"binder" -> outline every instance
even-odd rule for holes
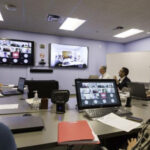
[[[60,122],[58,125],[58,143],[61,144],[98,144],[100,143],[98,138],[97,136],[91,128],[87,122],[88,121],[82,120],[75,122]]]

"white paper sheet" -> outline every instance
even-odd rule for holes
[[[18,104],[0,104],[0,110],[9,109],[18,109]]]
[[[128,132],[135,128],[139,127],[141,124],[133,121],[128,120],[124,118],[120,117],[117,115],[113,113],[111,113],[107,115],[97,119],[99,121],[106,124],[119,129],[124,131]]]
[[[16,85],[12,84],[9,84],[8,87],[14,87]]]

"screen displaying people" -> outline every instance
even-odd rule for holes
[[[27,41],[7,40],[7,39],[5,40],[1,39],[0,42],[0,64],[9,64],[26,65],[32,65],[33,61],[33,42]]]
[[[87,68],[88,64],[88,48],[83,46],[78,46],[66,45],[56,44],[52,43],[51,45],[50,56],[50,66],[53,67],[59,67],[63,68],[67,67],[78,68]]]
[[[118,103],[118,98],[116,92],[114,83],[112,82],[82,82],[82,84],[81,82],[79,86],[80,88],[80,93],[82,104],[82,106],[88,106],[105,105],[109,105]]]

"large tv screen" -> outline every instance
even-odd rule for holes
[[[17,40],[7,39],[0,39],[0,64],[17,65],[34,65],[34,42],[32,41]]]
[[[76,46],[68,45],[56,44],[52,43],[50,46],[50,67],[63,68],[70,68],[68,67],[74,68],[78,68],[83,69],[88,67],[88,48],[84,46]]]

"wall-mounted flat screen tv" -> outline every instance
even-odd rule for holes
[[[52,43],[51,45],[50,43],[50,62],[49,60],[50,67],[63,68],[76,68],[83,69],[88,67],[88,47],[84,46],[76,46],[68,45],[56,44]]]
[[[0,39],[0,64],[17,65],[34,65],[34,42],[32,41],[17,40],[7,39]]]

